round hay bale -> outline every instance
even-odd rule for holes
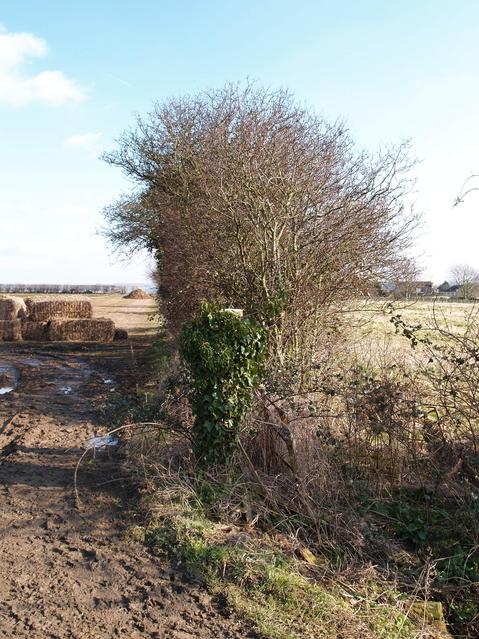
[[[148,299],[152,296],[141,289],[134,289],[128,294],[124,296],[124,299]]]

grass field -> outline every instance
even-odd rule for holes
[[[465,329],[469,317],[479,315],[479,304],[468,303],[422,300],[416,301],[396,301],[392,303],[395,314],[399,314],[406,323],[412,325],[420,325],[427,331],[432,331],[435,321],[441,327],[460,333]],[[352,324],[360,329],[361,336],[370,336],[380,338],[395,335],[395,326],[390,322],[391,314],[388,308],[388,301],[382,302],[376,300],[363,302],[356,305],[350,316]]]
[[[100,294],[88,296],[92,303],[94,317],[106,317],[112,319],[117,327],[125,329],[132,335],[153,335],[159,326],[159,319],[156,313],[157,307],[154,298],[141,300],[129,299],[125,299],[121,294]]]

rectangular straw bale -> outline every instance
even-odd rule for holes
[[[48,338],[48,334],[47,330],[48,322],[34,322],[30,320],[24,320],[22,323],[22,336],[24,340],[31,341],[46,341]]]
[[[48,322],[47,334],[50,341],[87,342],[109,342],[113,341],[115,330],[115,326],[113,320],[102,318],[86,318],[82,319],[56,319]]]
[[[30,298],[26,301],[29,314],[29,319],[33,321],[46,321],[55,319],[76,318],[92,318],[92,306],[90,301],[86,298],[70,297],[58,297],[56,298],[41,299]]]
[[[0,295],[0,320],[13,320],[22,318],[26,316],[26,307],[25,303],[23,299],[17,297]]]
[[[20,319],[15,319],[13,320],[0,320],[0,341],[20,341],[22,338],[22,334],[21,327],[22,323]]]

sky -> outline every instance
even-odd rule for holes
[[[345,122],[359,147],[374,151],[410,139],[412,156],[418,161],[411,174],[416,180],[412,203],[423,219],[414,250],[423,269],[423,277],[440,284],[455,263],[467,263],[479,270],[479,191],[470,193],[459,207],[452,206],[466,177],[479,171],[479,2],[475,0],[217,0],[87,0],[68,2],[62,0],[0,0],[0,283],[113,283],[146,281],[152,265],[146,253],[127,260],[115,254],[100,233],[103,223],[101,209],[132,188],[126,177],[100,159],[101,153],[115,148],[115,140],[134,123],[135,113],[146,114],[154,101],[248,79],[270,88],[288,88],[304,104],[326,119]]]

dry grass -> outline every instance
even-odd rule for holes
[[[444,634],[426,624],[413,622],[408,610],[412,600],[396,591],[390,583],[382,582],[370,566],[361,576],[357,571],[354,580],[340,574],[323,554],[311,554],[295,534],[285,535],[272,522],[285,512],[280,508],[277,512],[273,503],[261,497],[263,482],[259,484],[249,476],[248,466],[238,458],[235,472],[197,474],[187,443],[181,440],[163,439],[160,432],[151,425],[148,429],[140,431],[135,429],[126,447],[126,456],[133,469],[142,473],[147,489],[142,503],[146,520],[144,527],[136,526],[133,533],[151,546],[153,551],[173,557],[189,576],[202,580],[214,594],[221,594],[232,609],[250,621],[262,636],[275,639],[439,639]],[[268,535],[264,534],[264,517],[268,518]]]
[[[127,330],[130,335],[141,336],[149,336],[153,337],[156,333],[160,324],[160,321],[157,314],[157,305],[154,298],[144,299],[124,299],[121,294],[104,294],[90,297],[93,307],[93,313],[94,317],[106,317],[112,319],[115,323],[116,327]]]
[[[478,312],[478,304],[444,301],[417,300],[419,301],[397,301],[392,303],[396,313],[400,314],[406,323],[415,325],[420,324],[427,330],[433,324],[435,319],[443,326],[461,333],[467,325],[469,316]],[[360,301],[354,304],[354,309],[349,316],[352,324],[360,329],[359,338],[369,337],[375,339],[395,335],[394,325],[390,321],[390,315],[387,310],[388,301],[372,301]]]

